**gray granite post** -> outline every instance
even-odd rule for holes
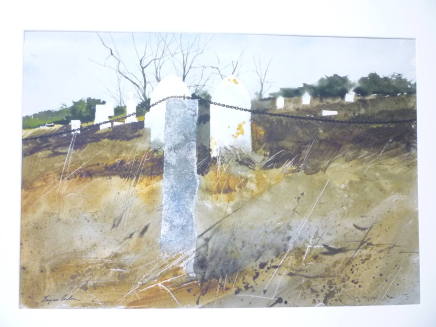
[[[164,140],[164,162],[163,185],[163,207],[161,227],[160,245],[162,254],[166,255],[185,254],[193,258],[196,244],[196,231],[194,214],[198,185],[196,149],[196,129],[198,114],[198,100],[169,99],[166,105]],[[188,273],[193,274],[193,259],[187,261],[185,266]]]

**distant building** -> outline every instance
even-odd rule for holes
[[[305,105],[310,105],[311,99],[311,98],[310,94],[306,91],[302,96],[302,104]]]

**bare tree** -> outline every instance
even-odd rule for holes
[[[173,67],[176,72],[187,85],[196,92],[203,90],[210,79],[210,74],[206,73],[208,67],[198,64],[198,61],[205,52],[210,39],[205,39],[198,35],[194,36],[189,36],[182,34],[178,34],[175,38],[176,47],[168,47],[172,60]]]
[[[171,55],[173,51],[171,49],[172,44],[174,41],[174,36],[166,34],[159,33],[156,37],[156,43],[155,48],[154,55],[156,59],[153,63],[154,73],[154,78],[157,84],[162,80],[162,73],[164,66],[167,62]]]
[[[272,60],[270,59],[265,67],[264,65],[263,65],[261,60],[260,59],[256,60],[254,57],[253,60],[255,69],[255,73],[257,77],[259,88],[257,92],[257,97],[261,100],[268,89],[269,89],[270,83],[271,82],[267,81],[267,77],[270,65]]]
[[[180,75],[183,81],[186,81],[189,75],[195,67],[194,64],[198,57],[202,55],[205,50],[205,46],[203,45],[199,36],[195,36],[192,40],[188,40],[183,34],[179,34],[178,41],[178,46],[176,52],[173,52],[174,59],[173,64],[175,69]]]
[[[212,69],[220,78],[221,79],[225,78],[226,74],[224,73],[224,69],[222,65],[221,61],[218,55],[216,57],[217,64],[215,65],[209,65],[208,68]]]
[[[136,73],[130,71],[117,49],[115,44],[110,45],[104,40],[100,34],[97,34],[101,43],[109,52],[108,58],[113,60],[113,65],[109,66],[103,65],[112,69],[123,79],[132,85],[135,89],[141,101],[147,101],[149,89],[152,83],[152,79],[149,70],[153,67],[152,65],[162,59],[161,57],[166,48],[153,51],[149,42],[144,42],[144,43],[140,52],[134,35],[132,32],[131,36],[134,50],[136,54],[137,60],[135,63]]]
[[[242,58],[243,52],[241,52],[238,57],[234,60],[231,60],[231,62],[227,64],[224,64],[218,55],[216,55],[216,65],[209,65],[208,68],[209,68],[215,72],[220,78],[220,79],[224,79],[226,76],[233,75],[238,76],[238,75],[240,71],[240,63]]]
[[[242,56],[242,51],[239,56],[236,60],[232,60],[231,63],[231,75],[233,75],[237,76],[240,69],[240,60]]]
[[[117,105],[118,106],[124,106],[125,104],[122,87],[121,79],[119,74],[117,72],[116,75],[116,82],[117,86],[115,91],[112,89],[108,87],[104,87],[112,99]]]
[[[103,66],[114,70],[122,80],[134,87],[138,96],[141,101],[147,101],[150,89],[157,83],[161,81],[163,73],[168,72],[168,66],[171,65],[174,70],[190,88],[196,92],[202,91],[206,86],[211,76],[205,67],[198,64],[198,60],[202,56],[206,49],[208,40],[204,40],[199,36],[189,37],[182,34],[175,34],[157,33],[152,35],[146,40],[138,41],[132,32],[131,37],[133,48],[136,58],[134,65],[128,67],[118,51],[115,42],[109,43],[99,34],[97,34],[102,45],[107,49],[109,54],[105,61],[112,60],[109,65],[104,64]],[[118,91],[122,90],[118,80]]]
[[[207,73],[207,67],[203,66],[202,66],[198,68],[199,72],[196,76],[196,79],[189,84],[189,86],[193,92],[193,93],[198,94],[202,93],[206,88],[210,80],[211,76],[211,74]]]

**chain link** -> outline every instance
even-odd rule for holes
[[[258,111],[246,108],[222,103],[206,99],[197,95],[193,95],[191,96],[171,96],[165,97],[147,106],[146,109],[149,109],[157,105],[170,99],[181,99],[185,100],[187,99],[200,100],[209,104],[240,111],[247,112],[257,115],[286,118],[297,120],[322,122],[327,123],[339,124],[368,125],[385,125],[400,124],[415,123],[417,119],[391,120],[339,120],[320,117],[315,117],[294,115],[283,113],[273,113],[265,111]],[[23,138],[22,141],[26,141],[68,134],[78,131],[85,132],[101,125],[114,122],[136,115],[136,113],[131,113],[131,114],[120,117],[113,120],[109,120],[95,124],[86,127],[73,129],[66,131],[32,137]]]

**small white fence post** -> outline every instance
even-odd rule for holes
[[[333,116],[338,114],[338,111],[332,110],[322,110],[322,116]]]
[[[73,134],[80,134],[80,130],[76,130],[76,129],[80,129],[81,125],[81,121],[79,120],[71,120],[70,122],[72,133]]]
[[[165,140],[164,135],[166,104],[167,100],[155,106],[153,106],[144,118],[144,128],[150,128],[150,139],[152,148],[161,148],[163,145]],[[159,83],[153,91],[149,102],[152,104],[166,97],[173,96],[189,96],[190,94],[189,90],[182,80],[175,76],[168,76]]]
[[[164,151],[163,196],[163,206],[160,242],[161,252],[165,255],[173,255],[177,254],[186,255],[191,258],[185,262],[186,273],[193,275],[194,252],[196,245],[195,206],[199,182],[197,174],[196,141],[196,130],[198,115],[198,100],[171,99],[166,102],[165,125],[164,132],[165,136]]]
[[[249,152],[252,150],[251,129],[251,113],[227,108],[212,104],[210,107],[210,143],[211,153],[214,157],[218,156],[221,151],[227,148],[230,149],[234,148]],[[249,93],[239,79],[233,76],[229,76],[221,81],[212,96],[213,101],[225,104],[251,109],[251,99]]]

